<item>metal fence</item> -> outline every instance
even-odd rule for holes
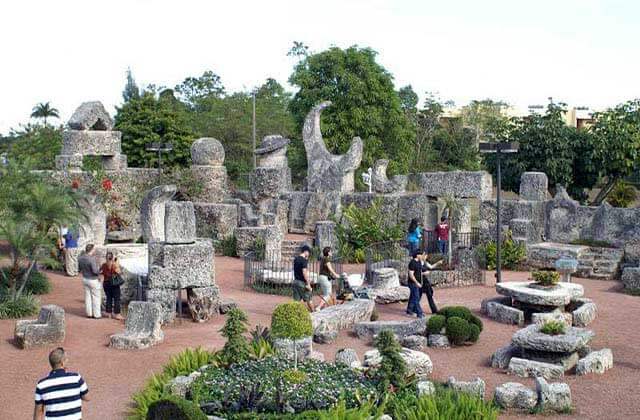
[[[370,281],[373,270],[388,267],[395,268],[401,275],[405,272],[411,258],[407,241],[401,240],[399,241],[391,241],[376,243],[371,245],[365,249],[365,271],[366,279]],[[457,261],[457,249],[464,248],[470,249],[481,244],[479,228],[472,228],[472,232],[466,232],[462,233],[452,232],[452,247],[453,254],[452,264],[455,268]],[[421,245],[421,249],[430,254],[434,254],[439,253],[437,237],[434,231],[424,231]]]
[[[282,295],[287,296],[292,296],[292,285],[294,277],[293,270],[293,258],[283,258],[279,253],[275,254],[268,254],[263,257],[253,252],[250,252],[244,255],[244,287],[249,288],[261,293]],[[313,288],[313,294],[321,293],[316,281],[319,275],[320,265],[320,260],[315,256],[310,256],[307,268]],[[334,271],[339,274],[343,272],[343,265],[339,257],[333,257],[332,260]],[[339,293],[342,287],[337,280],[334,284],[334,289]]]

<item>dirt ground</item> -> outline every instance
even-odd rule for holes
[[[107,347],[110,335],[123,329],[123,323],[111,319],[93,320],[84,317],[82,285],[79,278],[68,278],[52,272],[53,292],[42,297],[42,302],[59,304],[67,311],[65,348],[69,355],[68,368],[81,373],[89,384],[91,401],[84,404],[84,419],[123,419],[130,407],[130,395],[141,387],[151,373],[159,370],[169,357],[187,347],[201,346],[211,349],[222,347],[223,343],[219,330],[225,321],[223,315],[208,323],[198,324],[185,320],[165,329],[164,343],[150,349],[138,351],[118,351]],[[607,347],[613,350],[614,368],[603,375],[579,377],[570,374],[564,379],[571,387],[575,409],[573,413],[558,418],[603,419],[640,419],[639,385],[640,381],[640,335],[637,330],[640,317],[640,298],[618,293],[618,283],[575,279],[585,286],[586,295],[598,304],[598,319],[589,327],[597,333],[592,346],[597,349]],[[0,393],[0,419],[27,419],[32,415],[34,383],[49,372],[47,357],[50,348],[20,350],[13,343],[14,320],[0,320],[0,365],[2,369],[0,384],[4,392]],[[485,328],[478,343],[472,346],[445,350],[431,349],[427,351],[434,364],[433,380],[444,380],[451,374],[460,380],[470,380],[478,376],[487,382],[486,398],[492,398],[495,386],[512,380],[534,387],[534,380],[511,377],[489,366],[488,359],[497,348],[507,344],[517,327],[500,324],[483,317]],[[236,300],[248,314],[251,324],[269,325],[271,312],[276,304],[287,300],[283,297],[259,294],[243,289],[243,262],[237,259],[216,257],[217,280],[224,296]],[[497,295],[491,286],[475,286],[466,288],[436,290],[436,300],[440,306],[458,304],[468,306],[478,314],[482,298]],[[362,355],[370,346],[343,331],[335,344],[313,346],[323,353],[327,360],[332,360],[337,349],[352,346]],[[378,305],[381,319],[403,319],[404,305]],[[528,274],[507,272],[504,280],[523,280]],[[524,415],[505,414],[503,418],[532,418]]]

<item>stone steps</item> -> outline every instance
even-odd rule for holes
[[[311,239],[287,239],[282,241],[281,256],[283,260],[293,260],[299,253],[301,247],[305,244],[309,244],[311,241]]]

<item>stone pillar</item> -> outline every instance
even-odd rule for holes
[[[542,172],[524,172],[521,177],[519,194],[521,200],[538,201],[544,201],[547,199],[548,183],[548,179],[546,174]]]
[[[184,202],[170,201],[165,204],[164,222],[165,228],[165,242],[172,244],[185,244],[194,243],[196,238],[196,231],[195,210],[192,202]]]
[[[471,206],[469,200],[461,200],[461,205],[456,217],[455,223],[456,223],[455,227],[458,233],[463,234],[470,233],[472,229],[471,228]]]
[[[228,180],[226,168],[224,166],[225,153],[222,144],[217,140],[213,138],[200,138],[193,143],[191,147],[191,153],[192,163],[191,170],[194,177],[197,182],[201,183],[202,189],[197,198],[197,201],[211,203],[221,203],[228,195]]]
[[[335,233],[336,226],[335,222],[331,221],[318,221],[315,225],[315,245],[321,249],[321,250],[325,247],[331,247],[335,254],[337,254],[338,241]]]

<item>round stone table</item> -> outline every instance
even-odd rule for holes
[[[584,290],[582,285],[574,283],[559,282],[556,286],[549,288],[544,288],[536,285],[535,282],[502,282],[496,284],[496,291],[500,294],[512,298],[513,300],[522,304],[529,305],[553,307],[563,307],[571,302],[571,300],[579,298],[584,295]],[[534,288],[529,286],[534,284]]]

